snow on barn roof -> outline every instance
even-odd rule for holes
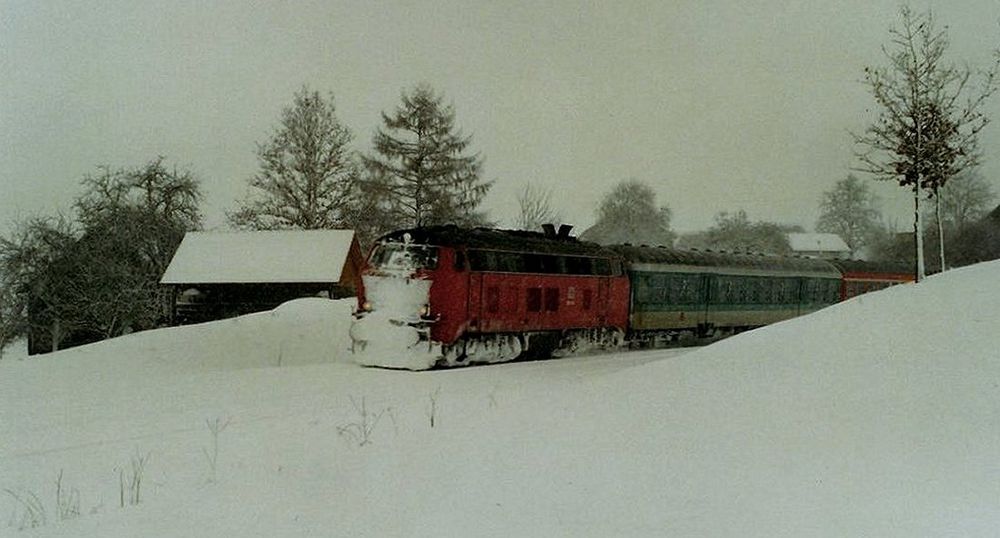
[[[219,232],[188,232],[179,246],[161,280],[161,284],[282,283],[338,283],[354,238],[353,230],[296,230],[290,231]]]
[[[848,252],[850,249],[840,236],[830,233],[789,233],[788,238],[789,244],[793,252],[811,251],[834,252]]]

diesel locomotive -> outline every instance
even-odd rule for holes
[[[864,262],[702,251],[631,245],[603,246],[573,238],[565,224],[558,229],[546,225],[544,233],[484,228],[465,229],[454,226],[421,227],[393,232],[380,238],[370,253],[350,333],[354,356],[360,364],[412,370],[565,355],[587,350],[662,346],[679,340],[717,338],[808,313],[856,295],[914,279],[904,268]]]

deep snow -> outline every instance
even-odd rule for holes
[[[431,372],[384,371],[353,366],[346,351],[350,301],[307,300],[287,304],[272,312],[209,324],[144,333],[25,361],[0,362],[0,535],[49,536],[995,536],[1000,519],[1000,261],[947,272],[917,285],[898,286],[690,352],[664,351],[619,354]],[[119,508],[119,480],[136,454],[148,456],[139,505]],[[62,522],[56,512],[55,481],[61,470],[65,488],[78,490],[80,515]],[[46,513],[43,527],[16,532],[26,510],[12,496],[37,495]],[[213,437],[206,423],[229,423],[218,435],[218,453],[212,473]]]

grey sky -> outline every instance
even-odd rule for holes
[[[102,164],[136,167],[161,154],[202,178],[209,226],[220,225],[256,168],[255,142],[264,140],[278,121],[280,111],[303,84],[335,95],[340,118],[355,132],[355,149],[367,150],[381,111],[395,108],[401,91],[428,81],[455,105],[458,123],[485,159],[485,177],[498,179],[484,206],[503,224],[513,223],[516,193],[527,180],[555,190],[558,207],[567,220],[582,227],[593,223],[595,203],[616,181],[632,177],[650,182],[675,215],[675,228],[686,231],[707,227],[716,212],[745,208],[752,218],[813,226],[819,196],[855,164],[847,130],[863,130],[872,100],[860,81],[863,65],[883,62],[880,50],[900,5],[895,1],[791,2],[689,1],[612,2],[330,1],[239,2],[169,1],[42,2],[0,0],[0,230],[15,218],[69,207],[81,177]],[[951,26],[952,57],[984,65],[1000,40],[1000,5],[994,0],[913,4],[915,10],[933,6],[940,23]],[[1000,123],[988,127],[982,141],[985,176],[1000,179]],[[879,186],[889,217],[906,223],[909,199],[902,190]],[[1000,122],[1000,102],[994,101],[987,111]]]

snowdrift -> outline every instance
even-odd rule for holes
[[[42,364],[46,370],[51,370],[53,363],[85,362],[88,368],[123,368],[161,373],[188,374],[202,371],[225,370],[348,361],[350,341],[348,335],[355,298],[332,300],[317,298],[292,300],[270,311],[199,324],[145,331],[53,353],[27,358],[29,362]]]
[[[919,284],[895,287],[689,352],[642,352],[420,373],[366,369],[345,363],[346,325],[318,336],[312,331],[349,323],[349,306],[292,305],[284,312],[129,338],[32,361],[0,363],[0,487],[24,496],[36,492],[48,515],[42,525],[22,530],[24,536],[661,536],[995,536],[1000,515],[1000,261],[947,272]],[[135,454],[150,454],[142,503],[119,507],[119,474]],[[80,516],[63,520],[55,516],[54,482],[60,471],[80,494]],[[9,495],[0,497],[1,531],[16,535],[26,509]],[[207,465],[214,438],[205,424],[222,417],[229,426],[217,436],[217,465]]]

